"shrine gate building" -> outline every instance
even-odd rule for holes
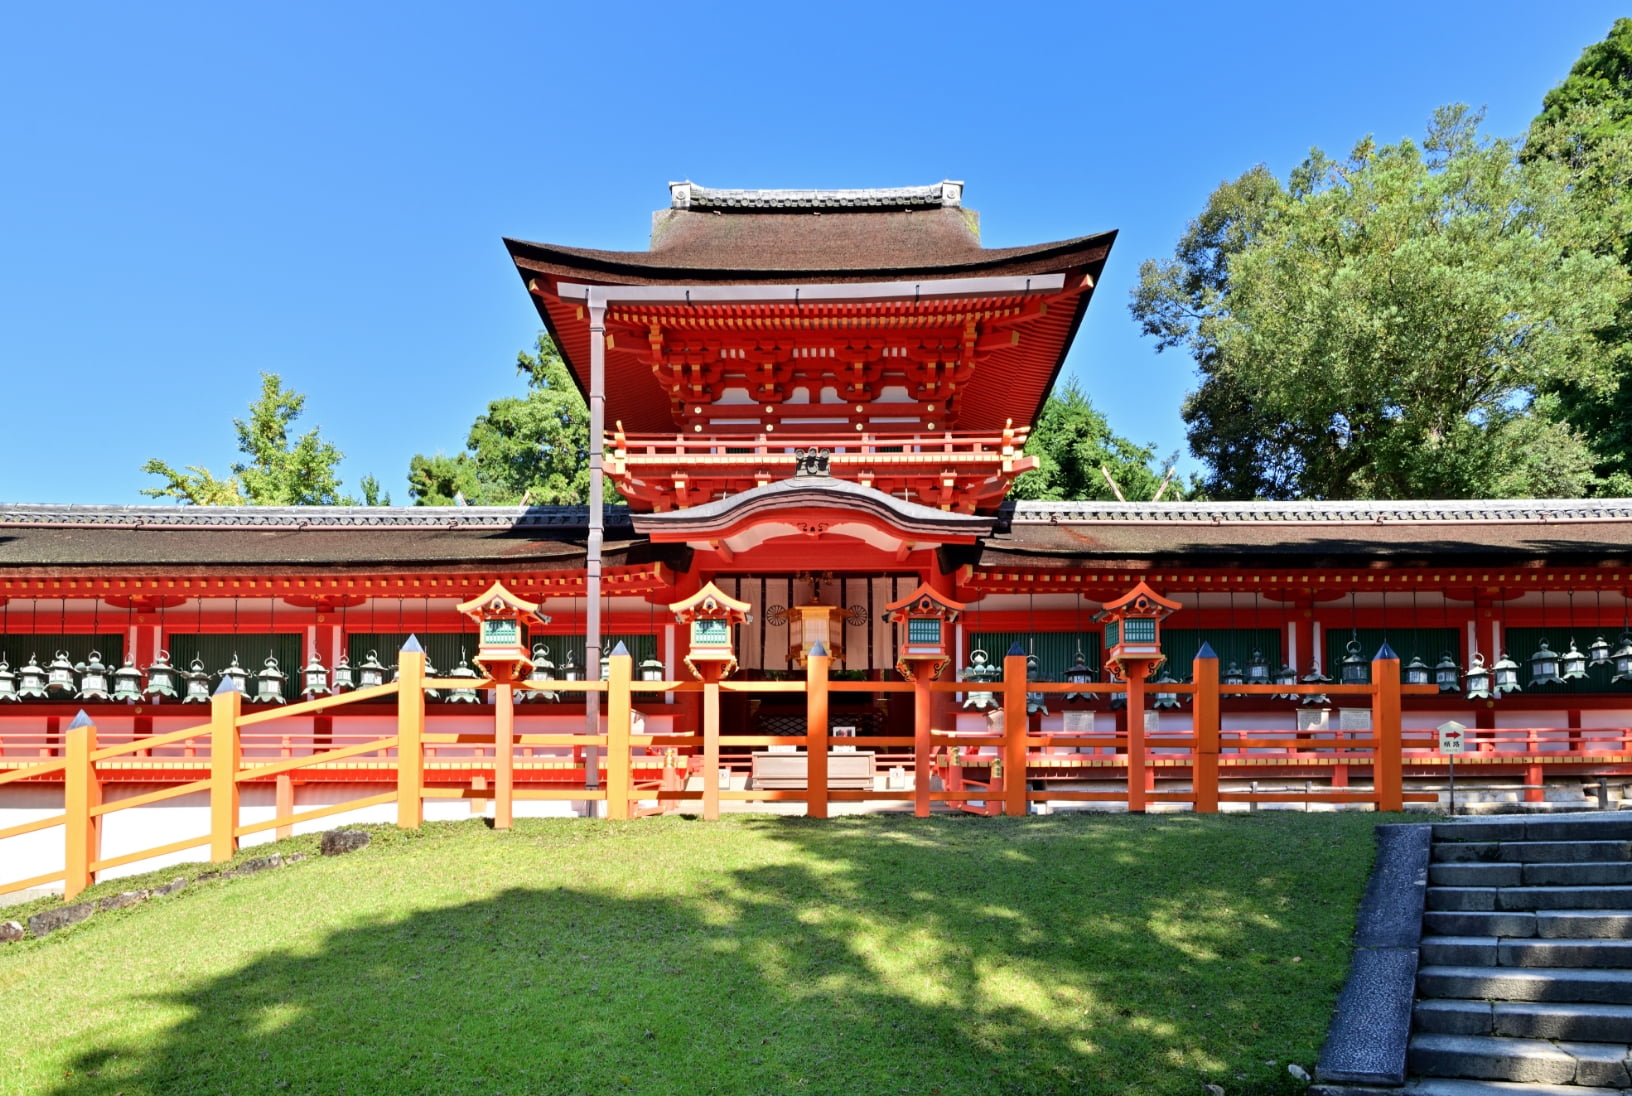
[[[140,869],[350,817],[416,822],[430,814],[637,813],[763,802],[824,816],[835,803],[1014,813],[1064,805],[1212,810],[1280,803],[1397,807],[1442,800],[1447,767],[1433,731],[1451,720],[1468,729],[1459,777],[1489,800],[1610,802],[1632,774],[1631,500],[1368,503],[1013,502],[1009,487],[1037,462],[1023,448],[1111,255],[1113,232],[1024,247],[985,249],[959,182],[887,190],[741,192],[674,183],[645,252],[615,252],[506,240],[520,280],[602,426],[604,480],[623,500],[607,507],[437,508],[0,505],[0,891]],[[527,657],[510,678],[494,668],[482,606],[507,599]]]

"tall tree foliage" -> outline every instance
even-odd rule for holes
[[[218,478],[202,465],[189,465],[180,471],[158,457],[148,460],[141,470],[164,479],[164,486],[143,489],[143,495],[199,505],[389,505],[374,477],[365,475],[360,483],[362,500],[341,494],[337,467],[344,454],[333,444],[322,439],[317,426],[291,441],[290,426],[303,412],[306,396],[284,388],[277,373],[263,373],[260,397],[251,403],[249,420],[234,419],[239,451],[248,459],[231,465],[231,476]]]
[[[1581,214],[1600,222],[1605,250],[1632,269],[1632,115],[1632,19],[1618,18],[1605,39],[1588,47],[1562,83],[1544,96],[1542,111],[1533,122],[1522,156],[1528,160],[1546,159],[1567,168],[1572,181],[1573,198]],[[1616,356],[1616,383],[1607,388],[1565,381],[1553,387],[1561,415],[1587,440],[1607,491],[1632,495],[1632,355],[1632,304],[1629,300],[1598,334],[1607,352]]]
[[[1594,486],[1591,455],[1579,435],[1559,420],[1555,391],[1566,384],[1600,394],[1614,385],[1614,353],[1595,337],[1627,296],[1627,274],[1603,249],[1603,225],[1574,203],[1568,170],[1551,160],[1519,161],[1513,143],[1479,136],[1477,116],[1454,106],[1436,111],[1425,141],[1378,146],[1368,137],[1342,162],[1314,150],[1284,185],[1262,166],[1217,189],[1167,261],[1143,263],[1130,308],[1160,349],[1185,348],[1197,362],[1202,382],[1183,407],[1191,449],[1207,466],[1206,492],[1221,498],[1379,498],[1580,495]]]
[[[1039,457],[1039,467],[1018,477],[1011,492],[1013,498],[1031,500],[1110,500],[1116,496],[1105,477],[1107,472],[1128,500],[1150,501],[1162,487],[1163,475],[1154,463],[1155,447],[1140,445],[1114,433],[1107,420],[1073,378],[1049,395],[1027,441],[1025,453]],[[1163,492],[1163,499],[1184,497],[1173,483]]]
[[[409,466],[409,492],[416,505],[450,505],[460,498],[472,505],[560,504],[581,503],[588,498],[588,412],[560,354],[548,334],[539,333],[534,353],[520,352],[516,371],[526,377],[527,395],[494,400],[471,427],[464,450],[456,454],[414,455]],[[608,489],[609,502],[617,497]]]

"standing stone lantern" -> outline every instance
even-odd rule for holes
[[[711,582],[696,593],[669,606],[678,623],[686,625],[688,646],[683,662],[694,676],[702,680],[718,680],[734,672],[738,665],[733,642],[733,627],[749,619],[747,603],[731,598]]]
[[[896,625],[898,658],[895,667],[904,678],[914,681],[921,672],[927,681],[936,679],[953,657],[952,626],[966,605],[953,601],[924,583],[901,600],[885,605],[886,620]]]
[[[1145,689],[1147,680],[1165,660],[1160,644],[1160,627],[1163,620],[1182,606],[1158,594],[1142,581],[1128,593],[1104,605],[1094,619],[1104,626],[1105,666],[1115,675],[1127,682],[1125,722],[1127,758],[1128,802],[1130,812],[1139,813],[1145,810],[1147,801],[1145,752]]]
[[[548,625],[550,617],[538,615],[538,605],[514,596],[499,582],[495,582],[486,592],[457,606],[458,611],[478,624],[478,650],[473,660],[493,681],[513,683],[524,680],[534,666],[528,643],[527,628],[530,624]]]

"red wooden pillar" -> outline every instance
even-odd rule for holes
[[[1003,679],[1004,713],[1004,737],[1001,752],[1004,779],[1003,806],[1005,813],[1011,816],[1024,816],[1027,808],[1026,758],[1027,750],[1025,740],[1029,727],[1026,702],[1027,670],[1026,656],[1017,642],[1005,656]]]
[[[1146,666],[1130,662],[1126,665],[1127,675],[1127,700],[1125,713],[1127,721],[1127,768],[1128,810],[1132,813],[1143,813],[1147,807],[1145,722]]]
[[[1403,809],[1403,776],[1400,669],[1398,656],[1385,643],[1372,662],[1373,736],[1376,743],[1373,766],[1376,807],[1378,811],[1397,812]]]
[[[920,667],[914,678],[914,812],[916,817],[928,817],[931,812],[931,769],[933,697],[937,695],[930,691],[927,667]]]
[[[101,802],[101,789],[91,757],[97,747],[96,726],[82,709],[69,725],[65,752],[66,766],[64,770],[65,898],[71,900],[95,881],[91,865],[100,859],[100,817],[90,814]]]
[[[829,678],[831,658],[824,645],[818,642],[807,655],[807,817],[826,819],[829,815],[828,784],[829,720]]]
[[[1197,813],[1217,813],[1219,806],[1218,793],[1220,717],[1218,657],[1209,645],[1204,643],[1194,659],[1192,678],[1195,689],[1193,696],[1193,807]]]

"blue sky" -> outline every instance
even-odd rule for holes
[[[309,397],[304,419],[343,449],[346,486],[372,472],[400,503],[412,454],[457,450],[487,400],[521,391],[513,361],[539,327],[500,237],[639,250],[674,178],[718,187],[893,186],[963,178],[988,246],[1027,244],[1118,228],[1122,234],[1067,365],[1120,432],[1169,452],[1184,448],[1179,406],[1194,377],[1189,358],[1152,352],[1125,307],[1141,259],[1165,255],[1216,185],[1262,161],[1283,176],[1314,145],[1339,154],[1368,132],[1385,142],[1420,135],[1433,108],[1457,100],[1486,108],[1490,132],[1516,136],[1585,46],[1603,37],[1621,10],[1609,3],[1417,3],[1405,4],[734,5],[512,4],[13,4],[0,26],[0,501],[135,504],[155,481],[138,470],[151,455],[224,473],[236,455],[232,430],[269,370]]]

